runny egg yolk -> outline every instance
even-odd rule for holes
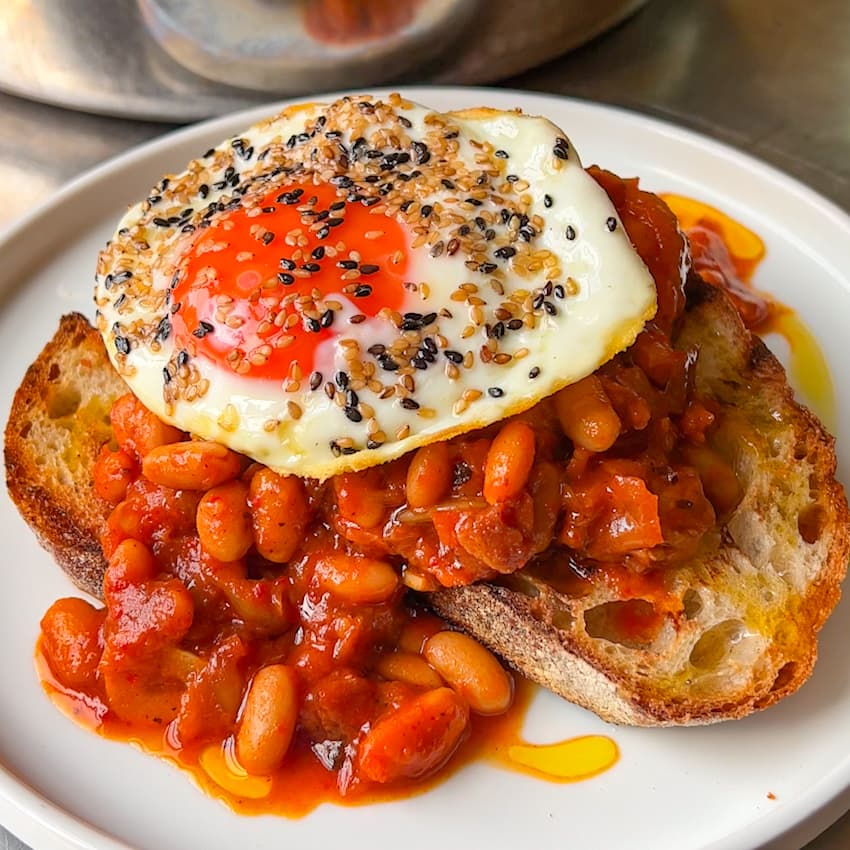
[[[281,381],[291,378],[296,362],[304,375],[313,369],[316,347],[339,333],[334,327],[344,320],[338,314],[347,302],[355,308],[346,321],[361,321],[386,309],[397,312],[404,303],[409,241],[406,229],[393,217],[370,215],[368,206],[340,199],[334,186],[289,184],[275,189],[248,212],[241,207],[221,216],[197,236],[181,260],[172,295],[175,312],[172,319],[177,344],[240,374],[255,378]]]

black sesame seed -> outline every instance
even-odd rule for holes
[[[529,379],[534,379],[539,376],[541,371],[539,367],[533,367],[528,374]]]
[[[556,298],[563,299],[565,296],[565,290],[562,284],[558,284],[554,286],[553,292]]]
[[[324,258],[325,254],[325,248],[322,246],[317,246],[311,253],[312,259],[320,260]]]
[[[483,202],[475,198],[469,197],[465,199],[467,204],[468,203],[473,206],[477,207],[481,206]]]
[[[114,308],[120,308],[125,302],[127,297],[125,293],[121,293],[115,300],[113,304]],[[172,306],[172,312],[176,312],[175,307],[179,307],[179,304]]]
[[[518,181],[519,177],[516,175],[511,174],[506,176],[506,180],[510,183],[514,183]]]
[[[341,450],[338,444],[334,439],[329,442],[329,446],[334,456],[339,457],[341,454]]]
[[[408,397],[400,399],[400,403],[402,407],[408,410],[416,410],[420,408],[420,404],[411,398]]]
[[[164,341],[170,336],[172,329],[171,321],[169,316],[166,316],[161,319],[157,326],[156,333],[155,331],[154,339],[158,341]]]
[[[477,216],[474,218],[474,222],[480,231],[484,232],[487,227],[487,223],[482,216]]]
[[[347,406],[343,409],[346,417],[351,421],[356,423],[362,421],[362,414],[355,407]]]
[[[435,258],[441,256],[445,249],[445,244],[442,240],[437,242],[431,247],[430,251],[430,255]]]
[[[376,357],[381,355],[385,353],[386,348],[383,344],[377,343],[370,346],[367,350],[368,353]]]
[[[458,233],[461,237],[468,235],[472,231],[469,225],[464,224],[459,228]]]
[[[179,369],[188,363],[189,359],[189,354],[187,350],[183,349],[178,354],[176,359],[176,363]]]
[[[277,208],[274,206],[264,206],[266,207],[262,207],[262,212],[266,214],[271,214],[275,212]]]
[[[410,362],[416,369],[420,370],[424,370],[428,368],[428,361],[423,358],[418,356],[412,358]]]
[[[133,272],[126,270],[115,274],[112,276],[112,280],[113,284],[120,284],[133,277]]]
[[[360,270],[361,274],[368,275],[374,274],[379,270],[379,266],[374,264],[360,264]]]
[[[130,353],[130,343],[128,338],[123,336],[115,336],[115,344],[116,350],[120,353],[127,355]]]
[[[279,262],[279,267],[284,270],[291,271],[295,269],[296,265],[295,261],[288,258],[281,258]]]
[[[484,233],[484,237],[486,241],[492,241],[496,235],[496,231],[492,228],[488,228]]]
[[[493,397],[496,398],[502,397],[504,394],[504,390],[499,387],[489,387],[488,390],[488,394]]]
[[[548,315],[553,316],[557,315],[557,309],[555,305],[549,301],[545,301],[543,304],[545,311]]]
[[[288,273],[284,272],[280,272],[277,274],[277,278],[282,285],[287,286],[292,285],[295,280],[294,276]]]
[[[310,389],[313,391],[317,390],[321,384],[323,379],[322,372],[315,371],[310,374],[309,383]]]
[[[513,331],[520,330],[524,325],[523,320],[516,318],[508,321],[506,325],[507,329]]]
[[[428,217],[432,213],[433,209],[432,205],[426,204],[421,207],[420,214],[421,217],[424,218]]]
[[[537,235],[537,231],[530,225],[526,225],[520,229],[519,234],[524,241],[529,242]]]
[[[311,262],[302,264],[301,268],[306,271],[313,273],[320,271],[321,267],[319,264]]]
[[[262,235],[262,240],[263,244],[267,246],[273,242],[275,238],[275,233],[271,231],[267,231]]]
[[[340,226],[344,221],[344,219],[340,217],[335,217],[333,218],[329,218],[326,223],[326,226],[330,228]]]
[[[575,229],[572,225],[568,225],[565,231],[565,236],[568,240],[573,241],[576,237],[576,233]]]
[[[358,262],[351,260],[341,260],[336,263],[338,268],[349,270],[356,269],[358,266]]]
[[[456,238],[452,238],[448,243],[446,247],[446,252],[450,257],[456,253],[460,246],[459,240]]]
[[[491,328],[490,333],[491,336],[497,339],[501,339],[504,335],[506,330],[506,326],[503,322],[499,321]]]
[[[493,263],[483,263],[478,265],[478,271],[485,274],[489,274],[497,270],[497,265]]]
[[[367,284],[360,284],[362,285],[357,285],[354,291],[354,296],[358,298],[367,297],[371,295],[373,290],[371,286]]]
[[[554,155],[558,158],[565,160],[569,158],[569,146],[567,140],[562,137],[557,137],[553,150]]]
[[[166,384],[170,383],[173,377],[169,371],[168,367],[164,367],[162,370],[163,379],[163,383]]]
[[[352,389],[348,389],[345,393],[346,402],[346,406],[352,407],[356,407],[359,403],[359,397],[357,393]]]
[[[442,185],[447,189],[451,190],[455,189],[455,184],[450,180],[446,178],[442,178],[441,181]]]
[[[497,158],[508,159],[509,155],[504,149],[499,149],[494,152],[494,154]]]
[[[329,218],[330,214],[329,210],[322,210],[317,213],[315,212],[311,213],[315,217],[315,221],[318,222],[323,221]]]
[[[334,318],[334,313],[332,310],[328,309],[321,315],[320,319],[320,323],[321,327],[326,328],[330,326],[333,322]]]
[[[306,328],[309,332],[318,333],[321,329],[321,325],[319,320],[312,318],[307,318],[305,324]]]
[[[553,205],[553,199],[550,194],[545,194],[543,200],[545,208],[551,208]]]
[[[213,148],[209,148],[202,156],[202,158],[208,158],[214,155],[215,151],[215,149]]]
[[[447,349],[443,352],[445,357],[453,363],[457,364],[461,364],[463,361],[463,355],[459,352],[455,350]]]
[[[430,152],[426,144],[420,141],[413,141],[411,145],[413,153],[413,162],[417,164],[425,164],[430,160],[431,156]]]
[[[167,219],[160,217],[154,217],[152,221],[153,224],[158,227],[167,227],[171,226],[169,221]]]
[[[610,217],[606,219],[606,226],[610,233],[611,232],[615,231],[617,226],[617,222],[614,217]]]
[[[316,236],[318,239],[322,239],[326,238],[329,234],[330,231],[328,226],[324,226],[316,232]]]
[[[338,176],[331,177],[329,181],[331,184],[337,186],[341,188],[350,188],[353,184],[353,180],[346,175],[336,175]]]
[[[516,255],[516,250],[513,246],[507,245],[509,246],[504,246],[493,252],[495,256],[501,259],[508,259]]]
[[[198,327],[192,332],[195,337],[201,339],[205,337],[208,334],[213,332],[214,326],[208,322],[204,321],[200,321]]]
[[[396,371],[400,368],[399,364],[387,355],[383,355],[378,358],[381,368],[387,371]]]
[[[541,308],[545,297],[543,293],[539,291],[535,296],[532,302],[532,309],[536,310]]]
[[[372,450],[376,449],[382,446],[383,444],[382,442],[374,440],[375,439],[371,438],[367,440],[366,448]]]
[[[397,118],[398,122],[404,127],[408,129],[412,127],[410,120],[403,116],[399,115]]]
[[[341,453],[344,455],[352,455],[358,452],[360,450],[352,446],[341,447]]]
[[[449,140],[457,138],[459,135],[459,131],[451,131],[444,134],[444,139]]]

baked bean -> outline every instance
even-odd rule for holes
[[[489,448],[485,464],[485,476],[483,494],[488,503],[493,504],[504,501],[520,493],[525,485],[534,461],[535,445],[534,431],[527,423],[515,419],[503,426]]]
[[[262,668],[254,675],[244,702],[235,741],[237,758],[242,767],[250,774],[261,775],[272,773],[281,765],[290,747],[298,715],[298,689],[296,675],[292,668],[281,664],[274,664]]]
[[[394,568],[386,561],[341,553],[328,553],[315,564],[315,574],[320,586],[347,602],[358,605],[373,604],[383,602],[391,597],[399,585],[399,578]]]
[[[95,492],[103,499],[112,503],[117,504],[126,498],[128,488],[137,475],[137,462],[134,456],[122,449],[114,451],[108,446],[104,444],[96,460],[93,472],[93,480]]]
[[[297,476],[279,475],[266,467],[256,472],[251,479],[249,490],[249,503],[251,508],[254,537],[257,549],[261,556],[274,563],[284,563],[290,560],[303,540],[310,513],[303,482]]]
[[[441,501],[450,491],[452,479],[452,466],[446,442],[436,442],[418,449],[414,455],[408,468],[406,483],[407,503],[413,508],[431,507]]]
[[[420,614],[406,623],[403,627],[398,642],[398,648],[406,652],[421,653],[428,639],[435,634],[445,629],[445,624],[435,616],[428,614]]]
[[[620,433],[621,422],[606,393],[597,375],[591,375],[575,383],[563,388],[554,397],[556,411],[563,431],[575,445],[593,452],[603,452],[613,445]]]
[[[207,491],[201,499],[197,511],[196,519],[198,535],[202,545],[212,556],[222,561],[235,561],[244,557],[253,544],[253,532],[251,512],[248,506],[248,485],[239,480],[232,480]]]
[[[203,441],[184,441],[154,448],[144,456],[142,463],[142,472],[145,477],[157,484],[174,489],[180,489],[204,491],[223,483],[238,476],[242,469],[242,459],[239,455],[218,443]]]
[[[339,512],[343,518],[357,524],[362,528],[373,528],[382,522],[385,516],[384,491],[380,476],[376,469],[358,473],[344,473],[334,477],[333,481]]]
[[[127,538],[120,542],[110,558],[104,577],[104,594],[108,596],[130,584],[139,584],[154,579],[160,570],[152,552],[144,543],[132,538]]]
[[[451,688],[442,687],[424,693],[406,702],[380,719],[365,736],[359,748],[358,759],[361,773],[375,782],[382,783],[421,778],[436,771],[449,760],[466,732],[469,722],[468,707]]]
[[[447,630],[430,637],[423,650],[424,657],[446,682],[464,698],[475,713],[486,715],[502,714],[510,707],[513,697],[513,680],[492,653],[474,639],[464,634]]]
[[[406,567],[402,575],[402,580],[405,585],[415,591],[420,592],[432,592],[438,590],[440,586],[439,582],[431,575],[422,571],[410,567]]]
[[[100,640],[100,631],[106,615],[106,609],[97,609],[85,600],[77,598],[65,598],[54,602],[41,620],[42,647],[53,671],[64,685],[74,688],[91,685],[96,681],[97,668],[102,652]]]
[[[179,441],[184,438],[184,433],[175,427],[165,423],[149,410],[131,393],[127,393],[113,403],[110,413],[110,418],[115,438],[120,448],[132,455],[142,458],[156,447]]]
[[[382,655],[375,668],[378,674],[389,680],[400,681],[419,687],[428,688],[438,688],[443,685],[443,681],[437,672],[418,654],[410,652],[398,651]]]

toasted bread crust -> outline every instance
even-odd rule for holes
[[[701,391],[717,399],[742,429],[737,472],[746,487],[743,501],[724,528],[715,549],[702,555],[699,562],[677,570],[672,583],[701,594],[705,611],[675,618],[667,634],[652,647],[624,648],[603,636],[589,635],[584,615],[614,598],[603,588],[581,599],[571,598],[534,579],[511,588],[485,584],[439,591],[430,600],[438,613],[484,642],[522,673],[612,722],[636,725],[690,725],[740,717],[773,704],[797,689],[811,674],[817,655],[817,634],[838,601],[850,551],[850,515],[842,486],[835,481],[834,441],[812,413],[795,401],[782,367],[759,338],[747,332],[725,295],[694,277],[688,286],[688,314],[676,341],[679,349],[700,348],[696,382]],[[752,644],[748,655],[735,656],[736,645],[715,669],[702,670],[692,662],[700,638],[716,626],[719,630],[740,621],[738,644]],[[764,597],[739,600],[741,586]],[[801,518],[813,517],[807,530]]]
[[[112,437],[108,416],[112,401],[127,389],[110,365],[99,334],[83,315],[76,313],[64,316],[55,335],[27,371],[15,395],[6,429],[4,451],[8,492],[25,520],[45,547],[79,588],[99,598],[105,564],[99,541],[111,506],[95,494],[92,476],[94,462],[102,445]]]

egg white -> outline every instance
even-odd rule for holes
[[[232,186],[212,188],[200,203],[197,185],[217,186],[228,167],[241,179],[271,171],[290,140],[331,107],[313,102],[293,107],[240,133],[242,151],[252,147],[254,157],[240,156],[231,138],[155,188],[156,204],[144,201],[130,208],[100,259],[96,277],[98,320],[111,360],[140,400],[163,419],[196,435],[222,443],[279,471],[323,479],[340,472],[380,464],[422,445],[489,424],[526,409],[553,392],[589,374],[633,341],[657,307],[653,279],[628,239],[609,197],[583,169],[578,155],[563,132],[545,118],[487,109],[468,110],[436,116],[459,133],[457,156],[471,170],[480,168],[481,151],[500,151],[501,184],[507,173],[528,184],[529,215],[539,215],[545,223],[532,239],[534,251],[548,250],[557,256],[564,296],[537,297],[532,327],[523,326],[499,340],[500,349],[512,355],[508,363],[482,362],[480,351],[495,320],[491,312],[517,289],[542,294],[547,281],[544,272],[523,276],[513,273],[514,259],[503,263],[503,295],[487,287],[487,278],[468,269],[464,251],[433,257],[428,244],[408,251],[410,280],[428,287],[407,294],[404,310],[424,314],[447,308],[452,317],[443,315],[423,333],[446,340],[426,369],[404,369],[415,382],[415,409],[403,406],[401,395],[384,398],[362,387],[358,399],[372,408],[387,441],[367,449],[375,425],[367,415],[355,423],[324,391],[311,390],[305,377],[298,392],[286,392],[280,382],[250,378],[199,357],[192,359],[193,379],[202,380],[207,391],[195,398],[165,399],[162,374],[176,354],[174,334],[156,336],[150,331],[168,312],[162,298],[182,253],[195,237],[180,227],[155,226],[152,219],[194,207],[190,222],[203,206],[232,198]],[[326,382],[347,368],[341,338],[358,341],[363,351],[378,342],[388,346],[402,333],[391,321],[374,317],[356,325],[347,322],[359,307],[341,291],[323,294],[343,304],[334,326],[341,335],[319,346],[314,366]],[[410,140],[422,139],[433,129],[435,113],[423,106],[398,100],[391,110],[406,118]],[[451,300],[462,282],[476,282],[485,320],[468,336],[473,306]],[[421,201],[450,207],[456,192],[438,185]],[[467,366],[447,370],[445,348],[466,355]],[[489,200],[466,214],[472,219],[486,210],[498,211],[499,204]],[[386,386],[404,377],[377,371]],[[300,418],[293,418],[291,402],[298,404]],[[343,131],[342,145],[354,140]],[[418,166],[423,173],[437,162]],[[257,152],[271,151],[261,162]]]

